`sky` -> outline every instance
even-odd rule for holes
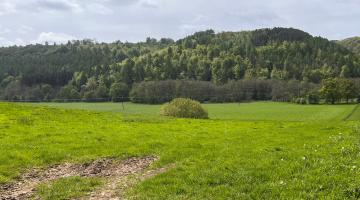
[[[226,31],[236,31],[251,30],[260,28],[283,27],[291,27],[301,29],[315,36],[321,36],[333,40],[343,39],[349,37],[360,36],[360,0],[0,0],[0,46],[21,45],[50,42],[63,43],[69,40],[82,39],[93,39],[100,42],[111,42],[116,40],[133,42],[144,41],[146,37],[179,39],[200,30],[212,29],[217,32]]]

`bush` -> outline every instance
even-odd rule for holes
[[[302,104],[306,104],[307,103],[305,98],[300,98],[300,102],[298,103]]]
[[[129,94],[129,90],[128,86],[124,83],[113,83],[110,88],[110,95],[112,99],[112,101],[117,102],[125,101],[128,98]]]
[[[296,97],[292,99],[294,100],[291,102],[298,104],[306,104],[307,103],[305,98]]]
[[[315,93],[310,93],[312,94],[307,95],[307,103],[310,104],[319,104],[320,100],[320,96],[319,95]]]
[[[190,100],[192,99],[180,98],[176,98],[169,103],[164,105],[161,109],[160,115],[182,118],[188,118],[203,119],[207,119],[208,117],[208,113],[201,105],[198,101]]]

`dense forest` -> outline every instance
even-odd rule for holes
[[[348,38],[343,40],[337,41],[337,43],[343,46],[351,51],[352,51],[357,54],[360,55],[360,37],[351,37],[353,38]]]
[[[239,32],[226,32],[216,33],[212,30],[199,32],[177,41],[166,38],[158,40],[148,37],[145,42],[131,43],[118,41],[113,43],[99,43],[90,40],[76,41],[70,41],[66,44],[52,44],[4,47],[0,49],[0,95],[3,100],[40,100],[63,99],[82,99],[86,100],[101,99],[115,99],[121,97],[127,97],[131,94],[136,94],[136,91],[130,92],[149,81],[157,81],[176,80],[181,83],[185,81],[195,81],[199,84],[205,82],[217,88],[236,82],[243,83],[232,86],[248,84],[251,91],[257,84],[286,85],[290,82],[295,82],[299,85],[318,85],[323,80],[330,78],[355,78],[360,77],[360,55],[356,53],[356,48],[349,48],[345,43],[335,42],[319,37],[314,37],[307,33],[300,30],[289,28],[273,28]]]

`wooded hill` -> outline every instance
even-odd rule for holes
[[[343,46],[351,51],[352,51],[357,54],[360,55],[360,37],[351,37],[353,38],[348,38],[343,40],[337,41],[337,43]]]
[[[133,84],[145,81],[170,80],[188,80],[209,81],[220,86],[230,81],[255,79],[266,80],[294,80],[312,83],[319,83],[324,79],[332,77],[353,78],[360,77],[360,56],[338,43],[319,37],[314,37],[307,33],[300,30],[289,28],[274,28],[251,31],[216,33],[212,30],[199,32],[177,41],[165,38],[160,40],[149,38],[144,42],[132,43],[115,42],[110,44],[93,42],[89,40],[77,41],[71,41],[66,44],[56,45],[49,44],[41,45],[30,45],[23,47],[16,46],[0,48],[0,93],[3,99],[29,99],[76,98],[102,98],[111,96],[111,87],[116,85],[117,90],[129,90]]]

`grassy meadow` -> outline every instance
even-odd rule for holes
[[[235,104],[203,104],[209,113],[210,120],[175,119],[158,116],[160,105],[142,105],[125,103],[123,108],[121,103],[60,103],[24,104],[0,103],[0,184],[10,182],[24,170],[35,167],[43,167],[67,161],[82,162],[104,157],[111,157],[121,159],[133,156],[155,155],[160,157],[154,168],[174,163],[175,167],[166,172],[140,183],[126,191],[126,197],[130,199],[355,199],[360,198],[360,153],[359,145],[360,111],[356,105],[299,105],[283,103],[258,102]],[[42,185],[38,192],[45,199],[65,199],[71,196],[85,195],[88,190],[102,183],[98,180],[73,181],[80,178],[76,177],[68,180],[60,180],[55,182],[52,187]]]
[[[212,104],[203,104],[204,108],[208,110],[210,119],[238,120],[245,121],[302,121],[325,120],[341,120],[345,118],[355,109],[356,105],[338,105],[334,106],[330,105],[300,105],[289,103],[263,102],[255,102],[253,103],[234,103]],[[158,117],[161,105],[151,105],[128,103],[51,103],[34,103],[35,106],[46,106],[67,109],[72,109],[85,110],[99,112],[108,112],[121,113],[126,116]]]

